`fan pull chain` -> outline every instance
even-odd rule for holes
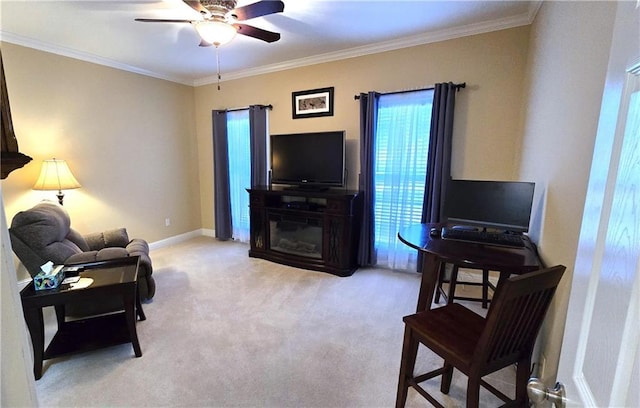
[[[220,64],[219,57],[218,46],[215,47],[216,55],[217,74],[217,89],[220,90],[220,81],[221,77],[220,70]]]

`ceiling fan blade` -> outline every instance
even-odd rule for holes
[[[281,1],[264,0],[255,3],[233,9],[231,13],[240,21],[247,20],[258,17],[271,14],[283,12],[284,8],[284,3]]]
[[[201,4],[199,0],[182,0],[193,9],[198,12],[202,14],[209,14],[209,11]]]
[[[151,22],[172,23],[190,23],[194,22],[194,20],[174,19],[152,19],[136,18],[135,21],[142,22]]]
[[[244,24],[233,24],[237,29],[238,34],[240,34],[251,37],[270,43],[277,41],[281,38],[280,34],[251,26]]]

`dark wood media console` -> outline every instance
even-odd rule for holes
[[[263,187],[246,190],[250,193],[250,245],[249,256],[268,260],[296,267],[327,272],[340,276],[350,276],[358,267],[357,258],[362,206],[362,194],[357,191],[340,189],[320,191],[310,191],[295,189],[279,189]]]

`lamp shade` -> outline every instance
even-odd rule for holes
[[[82,187],[72,174],[65,160],[55,159],[44,160],[42,166],[40,175],[33,188],[35,190],[58,190],[58,191]]]
[[[219,21],[202,21],[194,23],[196,29],[202,40],[210,44],[214,44],[216,47],[228,43],[235,37],[237,30],[233,25]]]

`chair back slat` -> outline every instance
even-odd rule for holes
[[[506,361],[517,361],[519,356],[531,353],[537,336],[558,284],[565,270],[563,265],[517,276],[510,278],[498,286],[486,319],[487,323],[476,348],[474,365],[480,370],[499,365]]]

